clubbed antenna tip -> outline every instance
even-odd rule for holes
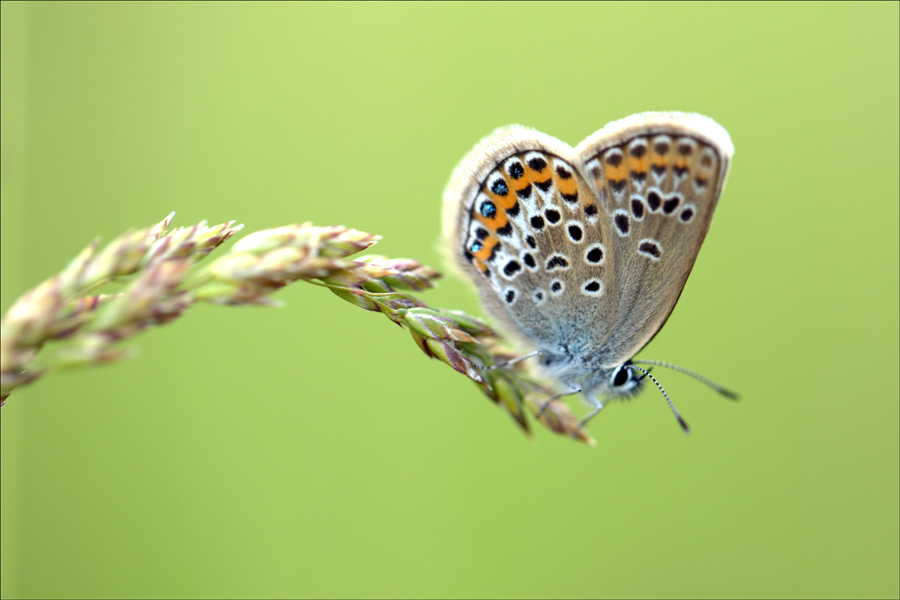
[[[722,388],[722,389],[717,390],[720,394],[731,400],[735,401],[739,401],[741,398],[739,394],[733,391],[726,389]]]

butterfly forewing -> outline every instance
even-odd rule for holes
[[[707,232],[725,179],[732,149],[727,133],[710,119],[696,115],[643,114],[611,124],[586,140],[577,149],[603,207],[613,241],[610,251],[613,281],[610,287],[608,329],[601,348],[605,366],[618,365],[635,355],[661,328],[678,299]]]

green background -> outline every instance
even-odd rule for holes
[[[108,240],[131,226],[148,226],[176,209],[175,225],[236,219],[251,231],[300,221],[347,225],[385,236],[377,252],[439,266],[441,193],[455,163],[485,134],[511,121],[533,126],[573,145],[609,121],[643,110],[685,110],[709,115],[728,128],[736,148],[733,170],[708,238],[674,315],[642,356],[684,364],[742,392],[744,400],[734,405],[680,373],[658,373],[695,433],[683,436],[657,392],[608,408],[590,427],[599,443],[594,449],[540,430],[529,440],[467,380],[421,354],[406,332],[317,288],[300,283],[278,293],[285,309],[196,307],[180,320],[137,338],[138,357],[109,367],[49,376],[14,393],[2,411],[2,591],[3,597],[234,596],[613,596],[898,596],[898,255],[899,4],[296,4],[30,4],[2,3],[2,306],[63,267],[96,234]],[[480,311],[465,283],[450,277],[424,297],[432,305]]]

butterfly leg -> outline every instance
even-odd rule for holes
[[[550,405],[561,397],[569,395],[577,394],[582,392],[582,388],[577,386],[573,386],[570,390],[559,393],[553,396],[541,405],[538,411],[535,415],[535,418],[539,419]]]
[[[535,350],[535,351],[514,359],[502,363],[485,366],[477,366],[476,369],[483,370],[491,370],[505,368],[513,365],[532,357],[542,355],[542,350]]]
[[[594,405],[594,409],[583,418],[579,422],[573,433],[576,436],[586,424],[593,418],[604,408],[604,404],[594,396],[588,394],[586,396],[590,403]]]

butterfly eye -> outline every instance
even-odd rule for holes
[[[632,371],[623,365],[617,369],[613,376],[612,381],[614,387],[621,387],[627,384],[632,381],[633,377]]]

